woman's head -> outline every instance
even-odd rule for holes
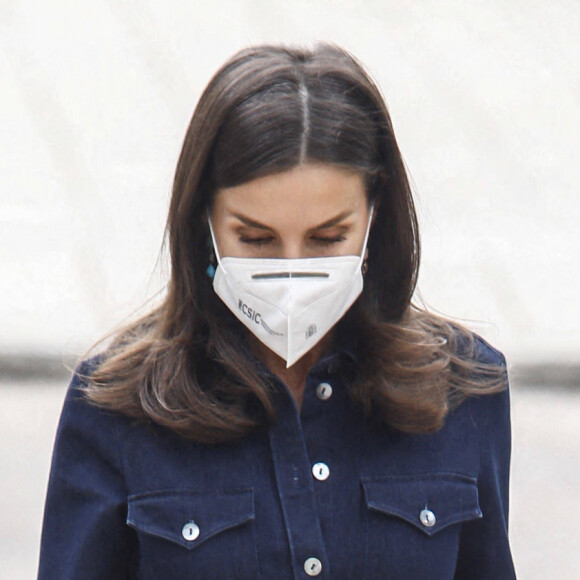
[[[336,176],[344,175],[363,188],[368,202],[375,202],[375,223],[369,241],[368,273],[362,298],[371,315],[389,319],[400,317],[408,307],[415,284],[419,251],[416,219],[408,181],[386,107],[378,89],[353,57],[335,45],[321,44],[311,50],[267,45],[242,50],[231,58],[215,75],[202,95],[187,132],[177,168],[167,227],[172,261],[172,274],[169,299],[175,309],[188,312],[211,309],[215,304],[210,281],[205,274],[209,260],[207,212],[213,210],[219,193],[243,190],[243,184],[259,183],[276,174],[290,176],[301,172],[300,167],[327,169]]]
[[[247,336],[239,333],[239,324],[218,296],[207,273],[212,245],[206,214],[216,212],[227,198],[228,212],[240,198],[247,218],[266,212],[271,229],[296,233],[291,220],[281,221],[279,213],[297,209],[297,200],[308,207],[307,221],[317,238],[322,214],[337,207],[337,200],[352,201],[361,222],[374,202],[373,224],[368,241],[367,271],[362,292],[349,311],[342,330],[355,340],[356,361],[348,374],[352,382],[349,391],[366,413],[375,413],[390,426],[408,432],[424,432],[439,429],[450,406],[469,393],[495,392],[505,386],[504,368],[476,360],[473,336],[467,329],[410,306],[419,264],[419,245],[416,216],[407,176],[384,101],[362,67],[345,50],[323,43],[310,50],[277,46],[259,46],[238,52],[215,75],[201,97],[188,129],[177,168],[167,226],[172,268],[167,296],[159,307],[120,332],[105,361],[91,377],[92,387],[87,393],[93,402],[139,418],[147,418],[200,442],[217,442],[239,437],[274,420],[276,409],[270,381],[262,375],[247,354]],[[285,241],[297,242],[275,252],[299,254],[297,240],[316,241],[305,235],[284,234]],[[292,196],[293,203],[286,205],[284,196]]]

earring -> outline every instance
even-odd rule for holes
[[[208,238],[209,254],[209,264],[206,270],[206,273],[210,279],[213,279],[215,275],[215,270],[216,270],[215,266],[216,260],[212,242],[211,238]]]

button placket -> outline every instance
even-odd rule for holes
[[[293,548],[292,553],[293,565],[296,571],[309,576],[318,576],[327,562],[326,549],[321,528],[315,493],[314,476],[312,472],[313,464],[308,454],[303,426],[303,422],[315,421],[317,412],[314,406],[307,403],[314,403],[316,385],[321,381],[313,382],[312,377],[307,380],[311,386],[304,396],[313,398],[306,400],[300,417],[294,402],[290,397],[281,397],[281,409],[278,422],[270,429],[269,435],[280,499],[289,540]],[[306,567],[306,561],[316,553],[316,559],[319,563],[312,561]],[[304,526],[304,516],[307,512],[309,516],[308,525]]]

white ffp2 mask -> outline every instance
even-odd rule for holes
[[[286,259],[220,257],[211,223],[208,216],[211,235],[218,264],[213,281],[214,290],[239,320],[265,345],[285,360],[287,368],[291,366],[322,339],[326,334],[342,317],[362,292],[363,286],[362,264],[366,248],[373,211],[372,206],[361,254],[329,257]]]

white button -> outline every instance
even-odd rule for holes
[[[322,564],[319,559],[314,557],[309,557],[311,558],[306,559],[304,563],[304,569],[307,575],[311,576],[315,576],[319,575],[322,569]]]
[[[316,390],[316,394],[319,399],[324,401],[329,399],[332,395],[332,388],[330,384],[326,383],[321,383],[317,386]]]
[[[423,526],[428,527],[433,527],[436,522],[436,518],[434,513],[430,510],[425,508],[419,513],[419,518]]]
[[[313,465],[312,470],[313,475],[317,480],[322,481],[326,480],[329,477],[330,473],[329,467],[323,462],[318,462]]]
[[[200,532],[198,525],[194,522],[190,521],[183,526],[182,531],[182,535],[184,539],[188,541],[192,541],[196,540],[199,536]]]

